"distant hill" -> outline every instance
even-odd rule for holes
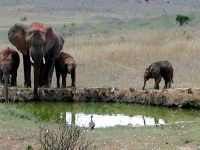
[[[106,33],[112,30],[127,28],[156,28],[165,27],[170,28],[176,26],[175,17],[178,14],[182,14],[189,15],[189,17],[193,19],[190,25],[194,26],[198,26],[200,23],[200,2],[197,0],[41,0],[1,0],[0,5],[0,21],[0,32],[4,35],[4,29],[7,30],[12,25],[17,22],[28,24],[35,21],[43,22],[43,23],[51,25],[56,30],[63,33],[63,35],[70,35],[79,32],[79,31],[84,32],[96,33],[101,32]]]
[[[32,13],[37,12],[35,13],[42,12],[50,12],[63,11],[67,13],[84,12],[93,13],[91,12],[108,13],[119,15],[121,14],[128,15],[132,15],[141,16],[149,14],[155,15],[156,14],[161,14],[165,13],[163,9],[164,8],[166,8],[166,11],[169,15],[177,13],[184,13],[186,14],[199,11],[200,6],[200,2],[197,0],[41,0],[14,0],[16,1],[10,0],[1,0],[1,3],[0,8],[10,7],[14,7],[18,8],[22,12],[28,12]]]

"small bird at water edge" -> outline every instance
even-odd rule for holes
[[[91,116],[91,121],[89,123],[89,127],[92,129],[94,129],[95,125],[95,123],[92,119],[93,116]]]

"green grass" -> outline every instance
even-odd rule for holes
[[[101,27],[97,27],[93,29],[93,32],[94,34],[99,33],[108,33],[109,32],[109,28],[104,26],[99,26]]]
[[[24,148],[25,150],[26,145],[23,141],[27,141],[25,140],[31,139],[33,143],[32,144],[36,142],[34,139],[35,139],[37,132],[37,127],[34,122],[36,119],[31,115],[23,111],[18,110],[14,107],[10,105],[5,103],[1,103],[0,106],[0,125],[1,123],[0,130],[1,130],[0,135],[0,149],[11,149],[12,145],[11,147],[12,144],[16,146],[16,144],[17,146],[20,142],[23,149]],[[9,140],[10,138],[10,142]]]
[[[156,10],[161,7],[159,4],[152,3],[146,4],[147,3],[136,4],[138,9],[125,9],[118,6],[134,6],[120,1],[115,1],[117,7],[100,8],[98,4],[89,2],[75,3],[79,1],[69,1],[70,5],[62,5],[64,1],[58,2],[57,10],[52,9],[42,1],[35,0],[33,5],[28,4],[30,1],[24,2],[22,7],[21,1],[2,0],[1,5],[1,13],[0,48],[2,49],[11,45],[7,40],[7,32],[10,26],[17,22],[20,22],[20,17],[27,16],[28,20],[20,23],[29,24],[34,21],[39,21],[52,26],[57,32],[63,35],[70,35],[75,32],[74,36],[67,36],[64,47],[64,51],[73,55],[78,64],[77,71],[77,87],[133,87],[138,89],[142,89],[143,79],[143,75],[145,68],[153,62],[162,59],[166,59],[171,61],[175,70],[174,82],[171,87],[200,87],[199,76],[200,65],[199,60],[199,25],[200,19],[199,14],[199,10],[195,8],[190,13],[191,5],[185,5],[183,0],[176,1],[172,8],[175,11],[170,11],[168,16],[163,16],[162,10],[159,12],[142,11],[151,7]],[[118,127],[90,130],[86,130],[89,134],[93,135],[95,140],[94,144],[99,149],[158,149],[174,149],[185,148],[198,149],[200,145],[199,134],[200,120],[194,123],[189,123],[173,124],[163,127],[143,127],[139,128],[125,127]],[[0,149],[11,149],[18,146],[18,149],[24,149],[30,145],[36,149],[39,147],[35,139],[38,132],[37,128],[36,119],[26,112],[20,111],[6,104],[0,104]],[[192,22],[180,28],[175,21],[175,16],[181,11],[173,8],[176,6],[188,15],[192,17]],[[20,86],[23,85],[23,70],[22,61],[18,72],[18,82]],[[152,88],[154,83],[153,81],[147,81],[147,88]],[[56,3],[53,1],[48,1],[49,6]],[[53,79],[53,87],[55,87],[55,73]],[[75,27],[71,27],[72,23],[76,23]],[[195,6],[200,3],[194,1]],[[91,10],[89,4],[94,5]],[[132,4],[136,1],[128,1]],[[183,6],[190,9],[182,9]],[[76,6],[72,9],[71,10],[71,6]],[[39,10],[32,9],[33,7]]]
[[[104,149],[158,149],[169,149],[171,150],[176,149],[179,147],[190,147],[193,149],[197,149],[200,143],[198,136],[199,134],[198,129],[200,125],[199,121],[198,123],[190,123],[174,124],[162,127],[140,127],[136,128],[128,127],[117,127],[102,129],[95,129],[95,131],[91,133],[91,134],[95,135],[96,139],[96,143],[98,143],[98,145]]]
[[[173,15],[169,16],[159,15],[154,15],[153,17],[145,19],[135,18],[128,20],[115,19],[108,15],[109,16],[99,16],[95,17],[100,21],[96,23],[95,24],[87,22],[79,23],[74,22],[68,23],[60,24],[53,24],[51,25],[54,30],[63,35],[69,36],[74,34],[78,33],[78,34],[82,32],[89,33],[97,34],[98,33],[108,33],[114,30],[114,31],[121,30],[140,29],[166,29],[172,28],[176,26],[177,26],[177,24],[175,20],[175,16]],[[193,23],[193,22],[197,22],[195,23],[198,24],[198,18],[195,18],[192,22],[192,23],[189,22],[189,24],[188,26]],[[73,23],[76,25],[74,26],[72,26]]]
[[[9,107],[11,106],[6,106],[7,112],[8,110],[9,115],[13,116],[17,118],[22,118],[23,119],[30,120],[34,117],[30,114],[25,112],[26,111],[21,111],[15,108]]]
[[[195,122],[191,122],[175,123],[163,126],[127,127],[129,126],[119,126],[104,128],[95,128],[94,130],[90,130],[86,128],[83,128],[89,137],[93,137],[94,142],[91,144],[98,149],[102,149],[106,150],[113,149],[147,149],[167,149],[174,150],[178,148],[185,148],[198,149],[200,145],[199,137],[200,119]],[[18,149],[26,149],[29,145],[33,148],[36,149],[40,147],[39,143],[37,141],[37,136],[39,131],[37,122],[36,118],[32,117],[21,117],[25,114],[29,116],[26,112],[19,111],[14,107],[8,104],[1,103],[0,106],[0,122],[1,126],[0,128],[1,132],[0,137],[0,149],[11,149],[14,147],[18,146]],[[13,139],[10,141],[2,142],[6,139]]]

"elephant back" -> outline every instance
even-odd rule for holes
[[[12,65],[16,67],[14,68],[18,68],[20,63],[20,58],[18,52],[13,49],[12,49],[8,47],[4,49],[0,52],[1,57],[1,61],[0,62],[2,63],[8,61],[14,64]],[[10,60],[11,58],[11,62]]]

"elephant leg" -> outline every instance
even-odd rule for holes
[[[154,79],[155,81],[154,89],[159,89],[159,84],[162,78],[161,75],[157,75]]]
[[[53,64],[50,70],[49,77],[49,84],[52,85],[52,80],[54,69],[55,64]]]
[[[17,86],[17,79],[16,81],[17,77],[17,70],[15,70],[11,75],[11,86]]]
[[[67,84],[66,82],[67,74],[62,74],[62,88],[66,88]]]
[[[171,80],[169,80],[168,85],[169,85],[168,88],[171,88]]]
[[[170,84],[168,79],[164,79],[165,81],[164,89],[166,89],[170,86],[172,85],[167,86],[169,85],[167,84]]]
[[[57,84],[57,88],[60,88],[60,69],[59,71],[58,66],[56,62],[55,64],[55,68],[56,76]]]
[[[25,78],[24,86],[27,87],[31,87],[31,64],[29,56],[29,54],[25,55],[23,55],[23,59],[24,73],[24,80]]]
[[[50,87],[51,87],[52,76],[54,69],[54,65],[55,59],[49,59],[46,65],[45,72],[45,87],[49,88]]]
[[[56,73],[57,83],[57,88],[60,88],[60,73]]]
[[[5,94],[5,101],[8,102],[8,86],[9,74],[4,74],[3,76],[5,84],[4,86]]]
[[[171,77],[170,77],[166,76],[168,77],[163,77],[165,81],[165,84],[164,89],[171,88],[171,81],[172,83]]]
[[[71,73],[71,79],[72,81],[71,86],[75,87],[76,85],[76,70],[73,70]]]
[[[0,84],[3,84],[3,73],[0,69]]]

